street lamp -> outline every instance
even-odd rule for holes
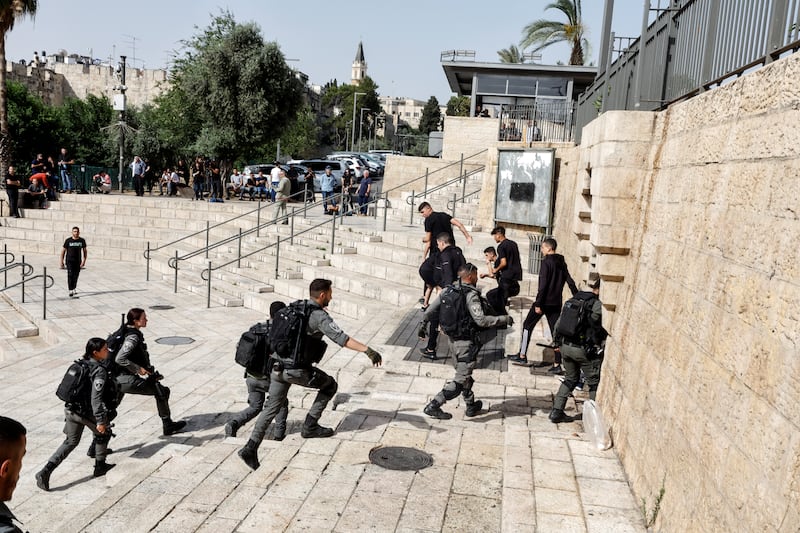
[[[365,107],[361,107],[360,110],[359,134],[359,138],[358,151],[361,151],[362,143],[363,119],[363,113],[366,109],[366,111],[371,111],[370,108]]]
[[[353,125],[352,123],[351,141],[350,145],[352,150],[354,146],[355,142],[355,133],[356,107],[357,97],[363,95],[367,94],[363,92],[354,92],[353,97],[354,101],[353,102],[353,115],[352,119]]]

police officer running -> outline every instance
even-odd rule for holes
[[[110,423],[115,416],[116,389],[113,380],[103,362],[108,356],[108,347],[105,340],[97,337],[89,339],[83,358],[88,362],[91,387],[90,405],[77,405],[70,403],[65,404],[65,421],[64,432],[67,438],[50,458],[42,470],[35,475],[37,486],[44,491],[49,491],[49,480],[54,469],[63,462],[78,445],[85,426],[95,435],[96,456],[93,477],[103,476],[116,465],[106,463],[107,445],[112,435]]]
[[[285,402],[290,386],[294,384],[319,390],[308,412],[301,431],[302,438],[325,438],[334,435],[334,429],[319,425],[318,421],[323,411],[338,389],[338,384],[333,378],[311,363],[296,368],[291,359],[279,358],[273,367],[267,405],[258,418],[250,438],[246,445],[238,453],[244,462],[254,470],[260,466],[257,454],[258,447],[264,438],[267,428]],[[326,336],[340,346],[365,353],[376,367],[381,365],[382,357],[378,352],[344,333],[325,310],[332,299],[332,284],[330,280],[317,278],[312,281],[309,288],[310,298],[303,302],[310,312],[305,333],[308,352],[312,352],[311,360],[320,361],[327,345],[321,338]]]
[[[257,416],[262,410],[270,385],[270,376],[261,374],[251,369],[246,369],[245,376],[248,393],[248,407],[232,417],[225,427],[225,433],[227,437],[235,437],[238,431],[243,425]],[[285,438],[288,413],[288,399],[284,398],[284,402],[280,407],[275,420],[276,425],[273,436],[274,440],[281,441]],[[286,306],[283,302],[277,301],[270,304],[270,319],[274,319],[278,311]]]
[[[172,421],[168,401],[171,390],[159,382],[164,378],[151,364],[149,354],[141,329],[146,327],[148,319],[144,310],[140,308],[132,308],[127,312],[124,340],[115,361],[120,373],[116,380],[119,386],[120,402],[125,393],[154,396],[156,400],[157,411],[162,421],[164,436],[172,435],[181,431],[186,426],[186,421]]]
[[[456,398],[460,393],[463,397],[466,405],[465,416],[470,417],[477,415],[482,408],[482,401],[474,399],[472,372],[476,363],[476,357],[482,346],[481,330],[488,330],[500,327],[513,325],[513,319],[510,315],[494,316],[485,314],[489,304],[481,296],[480,291],[476,286],[478,275],[478,268],[470,262],[458,269],[459,279],[443,291],[439,298],[432,303],[425,314],[425,320],[433,320],[437,317],[444,331],[450,338],[448,355],[453,357],[455,364],[455,376],[430,402],[424,409],[424,413],[434,418],[447,420],[453,417],[450,413],[442,411],[441,406],[449,400]],[[448,317],[449,310],[459,306],[451,306],[451,302],[460,297],[466,298],[460,312],[469,315]],[[425,329],[421,327],[420,334]]]
[[[561,384],[554,400],[553,408],[549,416],[551,422],[558,423],[568,420],[564,410],[568,397],[580,380],[580,371],[583,370],[589,391],[589,397],[594,401],[600,378],[600,372],[602,363],[605,340],[608,334],[602,326],[602,304],[598,297],[600,285],[599,277],[591,286],[594,297],[587,301],[587,305],[591,305],[591,311],[588,316],[589,322],[582,339],[567,339],[562,337],[557,333],[559,329],[558,322],[555,327],[556,335],[555,342],[560,345],[565,373],[565,379]]]

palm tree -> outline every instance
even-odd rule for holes
[[[524,58],[522,52],[518,49],[516,45],[512,44],[507,48],[497,51],[501,63],[524,63]]]
[[[581,0],[556,0],[545,6],[545,10],[554,9],[563,13],[567,17],[567,22],[555,21],[540,19],[529,24],[523,30],[523,38],[520,44],[523,49],[534,45],[533,52],[539,51],[555,43],[566,42],[570,44],[572,48],[569,61],[569,65],[583,65],[585,60],[584,55],[589,49],[588,41],[584,36],[587,29],[582,20]]]
[[[10,142],[8,128],[6,81],[6,55],[5,46],[7,33],[12,30],[16,20],[26,15],[34,16],[38,6],[38,0],[0,0],[0,175],[5,176],[11,160]]]

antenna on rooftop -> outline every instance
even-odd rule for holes
[[[136,58],[136,42],[142,40],[135,36],[130,35],[126,34],[123,34],[123,37],[125,37],[129,40],[123,42],[130,45],[132,49],[131,62],[135,69],[137,59]]]

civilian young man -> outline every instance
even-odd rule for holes
[[[505,227],[499,226],[493,229],[491,234],[498,245],[496,266],[491,271],[498,280],[498,288],[487,293],[487,300],[497,314],[506,314],[506,307],[508,298],[519,294],[520,290],[519,282],[522,278],[522,270],[519,250],[516,242],[505,237]]]
[[[9,166],[5,182],[9,203],[9,216],[16,218],[20,218],[18,207],[19,190],[21,186],[21,183],[18,177],[16,176],[15,167]]]
[[[69,296],[76,297],[76,287],[81,268],[84,268],[87,257],[87,250],[86,241],[80,237],[80,231],[77,226],[72,228],[72,236],[65,241],[61,251],[60,262],[61,269],[67,268]]]

